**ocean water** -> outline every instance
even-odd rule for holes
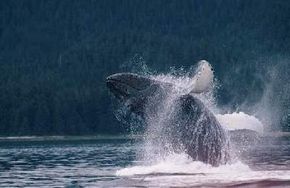
[[[241,159],[235,163],[218,167],[213,167],[199,162],[195,162],[190,159],[184,154],[173,154],[164,160],[151,164],[138,160],[138,153],[142,151],[142,140],[122,139],[67,140],[33,141],[0,141],[0,187],[136,187],[140,186],[151,187],[190,187],[194,186],[213,187],[233,187],[237,186],[246,187],[290,187],[290,139],[276,139],[264,138],[262,142],[241,155]]]
[[[146,115],[144,120],[146,129],[143,135],[134,139],[124,138],[90,138],[37,139],[33,138],[7,139],[0,140],[0,187],[83,187],[238,187],[290,187],[290,138],[280,138],[266,137],[263,123],[254,114],[247,114],[241,111],[226,113],[217,107],[214,92],[216,87],[212,68],[208,62],[202,60],[198,65],[194,77],[190,76],[190,72],[181,72],[181,75],[170,74],[149,76],[161,83],[170,84],[169,90],[159,90],[164,94],[160,99],[158,94],[150,97],[144,111]],[[182,150],[175,151],[172,147],[170,132],[175,133],[176,120],[183,120],[183,116],[174,116],[178,110],[177,99],[183,95],[190,94],[200,99],[206,108],[213,113],[226,132],[225,135],[232,136],[229,130],[237,133],[233,138],[237,140],[232,142],[223,149],[231,158],[226,164],[215,167],[192,159]],[[245,129],[265,137],[256,140],[252,133],[250,143],[243,135]],[[115,116],[121,119],[122,115],[128,116],[122,107]],[[208,141],[202,142],[203,146],[212,146],[220,143],[215,143]],[[207,110],[203,113],[193,124],[207,116]],[[139,126],[138,122],[128,120],[132,127]],[[191,144],[200,144],[194,137]],[[158,99],[158,108],[155,108],[156,99]],[[215,131],[206,134],[214,136]],[[206,92],[198,93],[205,88]],[[211,153],[211,157],[215,157],[215,153]],[[201,124],[196,123],[192,128]],[[238,130],[243,132],[235,132]]]

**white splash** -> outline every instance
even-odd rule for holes
[[[185,73],[181,76],[175,76],[171,74],[162,74],[154,76],[152,76],[152,78],[162,82],[166,82],[172,84],[176,87],[180,93],[178,94],[190,94],[188,93],[196,94],[200,94],[203,92],[207,92],[213,89],[214,80],[212,79],[214,78],[214,74],[212,66],[206,60],[203,60],[199,61],[193,77],[191,75],[190,77],[190,72],[186,73]]]
[[[149,165],[144,165],[128,167],[123,169],[118,170],[116,173],[117,176],[130,176],[137,175],[160,174],[201,174],[222,173],[230,173],[234,171],[248,172],[252,170],[246,165],[240,162],[232,164],[222,165],[218,167],[214,167],[208,164],[203,163],[198,161],[193,161],[187,154],[183,153],[181,154],[172,154],[168,156],[164,159],[156,162],[156,163]]]
[[[214,94],[215,84],[213,81],[213,70],[210,64],[206,61],[200,61],[193,77],[187,74],[176,76],[172,74],[163,74],[152,76],[152,78],[160,81],[169,83],[175,86],[175,91],[168,96],[167,95],[166,103],[160,105],[162,106],[158,118],[150,119],[149,121],[150,126],[145,137],[145,142],[143,146],[143,155],[142,159],[144,163],[140,165],[128,167],[121,169],[116,172],[116,176],[129,176],[155,174],[202,174],[221,174],[220,179],[226,179],[226,176],[232,176],[233,179],[240,175],[241,173],[248,174],[253,171],[248,166],[238,161],[217,167],[197,161],[193,161],[187,154],[183,153],[179,154],[171,153],[165,156],[158,156],[158,151],[160,154],[160,150],[156,149],[156,148],[160,147],[154,140],[159,133],[163,126],[166,126],[166,118],[172,110],[172,102],[177,96],[191,94],[200,99],[204,103],[207,108],[213,112],[218,112],[215,102]],[[253,130],[262,133],[263,131],[263,124],[255,117],[239,111],[238,113],[222,114],[215,113],[217,118],[220,123],[226,130],[247,129]],[[161,147],[165,147],[162,143],[160,142]]]
[[[243,112],[233,112],[235,113],[227,114],[217,114],[216,117],[217,119],[224,128],[224,129],[229,130],[247,129],[255,131],[262,134],[263,132],[263,125],[260,120],[255,117],[256,116],[249,115]]]
[[[140,186],[149,187],[228,187],[232,187],[242,185],[246,185],[255,182],[260,182],[264,180],[289,181],[290,175],[290,171],[280,170],[272,171],[274,170],[266,171],[255,171],[251,170],[245,165],[239,162],[231,165],[225,165],[218,167],[212,167],[199,162],[186,162],[182,165],[180,161],[178,163],[166,162],[165,162],[150,166],[138,166],[125,168],[116,172],[117,176],[128,177],[134,179],[137,185],[140,184]],[[257,185],[252,187],[261,187]]]

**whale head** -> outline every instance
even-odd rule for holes
[[[106,80],[107,86],[111,92],[114,96],[131,111],[138,114],[142,114],[146,106],[150,105],[150,109],[156,109],[160,103],[164,98],[174,87],[174,83],[165,82],[149,76],[143,76],[132,73],[119,73],[109,76]],[[193,94],[198,94],[207,91],[212,84],[213,80],[213,70],[210,64],[207,61],[203,60],[198,63],[197,71],[195,75],[192,79],[193,83],[193,88],[190,93]]]
[[[149,77],[139,75],[131,73],[117,73],[107,77],[106,82],[107,86],[112,94],[122,103],[126,105],[131,111],[137,114],[142,114],[146,105],[148,100],[154,96],[155,97],[157,92],[159,95],[162,93],[161,88],[162,83],[155,80]]]

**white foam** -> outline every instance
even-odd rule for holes
[[[222,165],[218,167],[214,167],[208,164],[203,163],[198,161],[193,161],[187,154],[184,153],[180,154],[172,154],[168,156],[164,159],[157,162],[153,164],[128,167],[117,171],[116,174],[118,176],[131,176],[135,175],[158,174],[179,174],[177,173],[186,174],[198,174],[202,173],[206,174],[211,173],[230,173],[233,171],[246,172],[251,171],[249,167],[241,162],[237,162],[233,164]]]
[[[217,119],[224,128],[224,129],[229,130],[247,129],[256,131],[260,133],[263,133],[263,125],[255,116],[249,115],[243,112],[233,112],[235,113],[227,114],[217,114],[216,117]]]
[[[187,94],[191,92],[194,86],[194,83],[193,78],[188,76],[189,75],[180,76],[176,76],[168,74],[164,75],[165,74],[161,74],[153,77],[155,79],[162,82],[169,83],[175,86],[176,91],[181,95],[183,94]]]
[[[196,161],[192,161],[186,154],[172,154],[165,159],[150,165],[141,165],[124,168],[117,171],[116,176],[128,178],[130,180],[134,180],[135,185],[150,187],[194,187],[192,186],[213,187],[218,186],[222,187],[227,185],[231,186],[234,185],[238,185],[242,183],[250,183],[268,180],[284,181],[290,179],[290,170],[266,170],[258,171],[252,170],[246,165],[239,161],[232,164],[223,165],[216,167]]]
[[[139,178],[139,182],[145,182],[146,187],[205,187],[228,187],[228,186],[232,187],[236,185],[249,184],[266,180],[285,181],[289,181],[290,176],[289,175],[289,171],[248,171],[250,172],[244,171],[240,171],[236,170],[231,172],[221,173],[204,174],[182,175],[175,175],[153,176],[146,176]],[[253,184],[254,186],[249,187],[259,187],[261,186]]]

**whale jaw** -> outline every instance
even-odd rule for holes
[[[117,73],[119,74],[114,74],[106,78],[106,82],[107,86],[114,95],[117,98],[125,100],[132,97],[136,97],[139,93],[151,86],[152,80],[149,79],[149,78],[130,73]]]
[[[122,103],[126,106],[133,112],[139,115],[142,115],[147,99],[151,97],[159,86],[155,80],[148,77],[142,76],[136,74],[130,73],[117,73],[107,77],[106,82],[107,86],[112,94]]]

